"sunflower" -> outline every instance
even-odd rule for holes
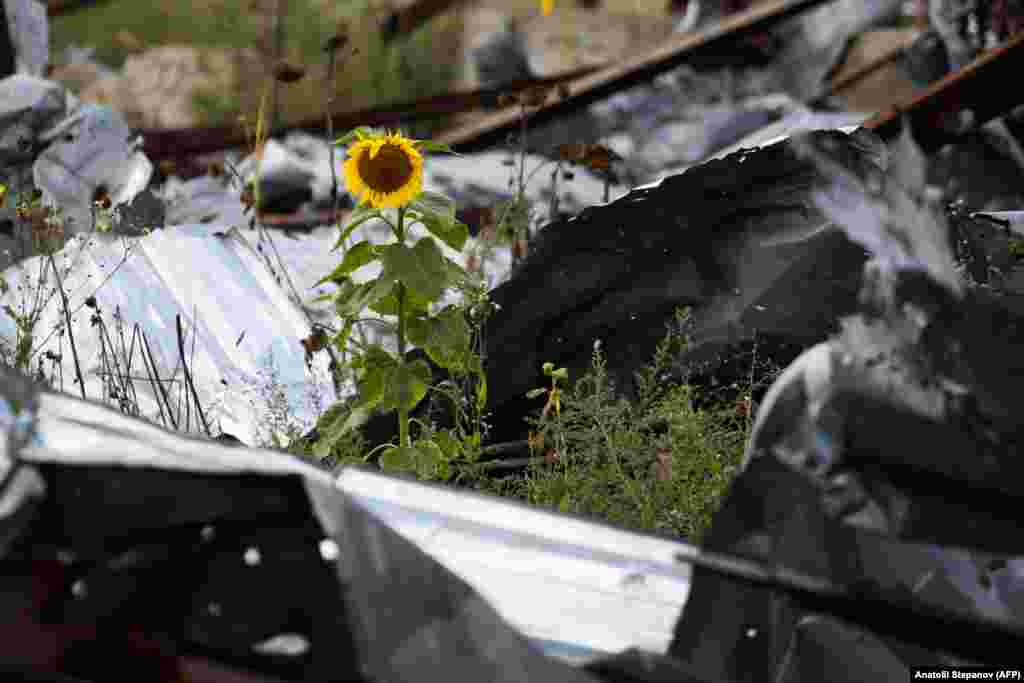
[[[349,147],[347,159],[344,164],[344,175],[347,188],[352,195],[360,197],[360,203],[367,202],[375,208],[398,208],[409,204],[422,191],[423,159],[416,147],[418,141],[406,138],[397,131],[383,134],[359,135],[358,140]]]
[[[554,4],[554,0],[542,0],[541,6],[542,10],[544,16],[549,16],[553,12]]]

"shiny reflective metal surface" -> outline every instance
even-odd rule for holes
[[[676,555],[688,555],[693,547],[651,535],[639,534],[501,499],[393,477],[361,469],[345,469],[338,478],[340,488],[480,592],[501,615],[551,655],[575,662],[633,647],[657,653],[665,652],[689,591],[691,567],[676,560]]]

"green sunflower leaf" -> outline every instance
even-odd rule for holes
[[[404,311],[407,316],[424,314],[429,312],[430,301],[420,296],[413,290],[407,288],[405,291],[405,300]],[[398,315],[397,288],[394,288],[388,296],[374,304],[370,305],[370,309],[382,315]]]
[[[355,320],[354,318],[345,318],[342,328],[333,338],[332,342],[334,346],[339,352],[344,354],[347,350],[348,343]]]
[[[354,210],[350,218],[350,222],[342,231],[338,240],[330,251],[336,251],[359,225],[375,217],[383,217],[380,209],[373,208],[367,204],[362,204]]]
[[[446,286],[456,286],[460,283],[466,283],[471,282],[471,275],[464,270],[461,265],[445,257],[443,263],[446,273]]]
[[[418,212],[419,219],[432,234],[456,251],[461,251],[469,237],[468,227],[455,219],[454,203],[447,197],[438,193],[424,192],[411,203],[412,208]]]
[[[362,312],[364,308],[375,304],[389,295],[396,284],[395,280],[383,273],[375,279],[354,286],[352,290],[346,292],[343,296],[339,295],[335,300],[335,311],[342,318],[355,316]]]
[[[420,239],[412,248],[400,243],[386,245],[381,251],[380,258],[384,265],[384,272],[387,276],[403,283],[407,288],[415,292],[414,296],[431,301],[436,301],[441,295],[445,287],[451,285],[451,274],[445,264],[445,259],[435,241],[429,236]]]
[[[372,134],[372,129],[368,127],[362,126],[353,129],[341,137],[335,140],[334,144],[337,146],[347,145],[357,138],[361,139]]]
[[[384,450],[381,455],[379,461],[381,468],[386,471],[397,472],[408,472],[416,470],[419,453],[414,447],[398,447],[392,446]]]
[[[329,456],[334,446],[345,434],[349,421],[358,422],[360,416],[352,417],[358,412],[365,415],[368,420],[370,411],[357,408],[346,413],[344,404],[338,403],[328,409],[318,422],[316,427],[321,437],[313,444],[313,454],[322,459]]]
[[[465,156],[453,151],[448,145],[427,140],[419,141],[419,145],[423,151],[432,152],[439,152],[452,154],[458,156]]]
[[[431,321],[428,315],[422,314],[417,314],[407,318],[405,331],[408,341],[415,346],[423,347],[430,336],[431,328]]]
[[[356,270],[376,259],[377,255],[378,247],[372,243],[365,240],[354,245],[346,251],[342,262],[332,273],[316,283],[314,286],[318,286],[323,283],[329,281],[336,281],[341,278],[349,275]]]
[[[313,288],[328,283],[338,283],[345,279],[353,272],[376,258],[375,246],[366,240],[355,245],[347,250],[341,263],[328,275],[314,283]]]
[[[329,282],[338,286],[337,290],[320,296],[317,300],[323,300],[326,298],[334,301],[337,307],[339,301],[343,301],[352,296],[357,287],[353,281],[348,277],[333,278],[329,275],[314,285],[315,286]]]
[[[430,440],[419,440],[413,445],[417,452],[417,466],[416,470],[419,477],[425,479],[431,479],[436,478],[447,479],[449,475],[447,461],[438,445]]]
[[[486,407],[488,396],[488,388],[486,374],[480,373],[479,376],[479,382],[476,389],[476,408],[478,413],[482,413]]]
[[[359,358],[357,368],[358,375],[357,386],[359,397],[356,405],[363,405],[372,408],[385,401],[387,397],[387,391],[393,375],[399,367],[398,360],[377,344],[368,346]]]
[[[418,320],[415,325],[410,325],[410,340],[414,334],[417,339],[412,342],[423,348],[429,357],[437,364],[446,369],[458,372],[464,372],[469,351],[470,337],[469,328],[461,311],[454,306],[450,305],[437,315],[425,320]]]
[[[415,210],[427,214],[434,214],[454,220],[456,211],[454,201],[444,194],[428,191],[422,191],[410,205]]]
[[[329,292],[320,294],[314,298],[309,301],[309,304],[315,304],[320,303],[331,300],[335,298],[335,292]]]
[[[460,441],[452,434],[450,430],[442,430],[433,435],[433,440],[440,450],[443,458],[448,461],[455,460],[463,454],[463,447]]]
[[[324,424],[320,430],[322,435],[314,448],[314,453],[320,457],[326,457],[331,451],[334,444],[349,432],[365,423],[372,414],[375,407],[383,400],[388,380],[398,363],[385,351],[379,347],[369,347],[366,357],[362,358],[364,371],[358,383],[359,397],[344,421],[341,420],[342,413],[332,416],[329,423]],[[368,357],[372,357],[373,364],[366,363]]]
[[[373,367],[392,368],[399,366],[398,359],[378,344],[369,344],[360,357],[361,364],[360,367],[367,368]]]
[[[327,452],[330,453],[330,446],[335,442],[348,433],[366,423],[373,414],[373,406],[368,404],[361,404],[355,406],[337,432],[335,432],[335,436],[328,448]]]
[[[409,363],[404,363],[396,367],[388,374],[381,405],[384,410],[412,410],[425,396],[432,378],[429,366],[422,359]]]
[[[452,477],[451,467],[447,461],[443,460],[437,462],[434,471],[434,477],[441,481],[447,481]]]

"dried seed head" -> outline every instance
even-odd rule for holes
[[[280,60],[273,66],[273,74],[276,80],[283,83],[288,84],[294,83],[302,79],[306,74],[306,70],[304,66],[291,63],[285,60]]]
[[[140,38],[135,34],[126,30],[118,30],[114,36],[114,42],[124,51],[133,53],[142,51],[144,46]]]
[[[336,51],[348,44],[349,40],[349,26],[344,20],[340,20],[337,25],[335,34],[330,37],[326,42],[323,49],[328,53]]]
[[[307,358],[310,358],[312,354],[322,351],[327,345],[329,340],[326,334],[322,328],[316,327],[309,337],[299,340],[305,351]]]
[[[159,162],[158,166],[162,174],[169,177],[176,174],[177,169],[177,165],[175,161],[171,159],[164,159]]]
[[[542,450],[544,446],[544,434],[541,432],[534,432],[530,431],[528,435],[528,446],[532,454],[533,453]]]
[[[513,258],[520,260],[524,259],[527,257],[529,249],[527,240],[518,239],[513,242],[512,253]]]
[[[671,450],[659,450],[656,454],[655,462],[651,465],[651,473],[656,481],[667,482],[671,482],[673,475],[673,462]]]
[[[557,150],[560,160],[583,165],[593,170],[610,170],[612,162],[621,161],[622,157],[606,146],[598,144],[574,143],[558,145]]]
[[[94,191],[92,199],[94,205],[101,210],[107,210],[111,207],[112,203],[109,193],[106,187],[101,184]]]
[[[244,188],[240,194],[240,201],[244,208],[243,213],[246,214],[253,209],[255,202],[255,195],[253,183],[249,182]]]
[[[541,85],[532,87],[523,92],[520,100],[525,106],[536,107],[544,106],[553,87],[548,85]]]

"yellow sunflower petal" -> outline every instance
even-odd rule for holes
[[[398,208],[406,205],[416,198],[422,190],[423,158],[415,145],[415,141],[405,137],[398,132],[387,132],[375,134],[351,145],[343,169],[346,186],[350,193],[360,197],[360,204],[368,203],[377,208]]]

